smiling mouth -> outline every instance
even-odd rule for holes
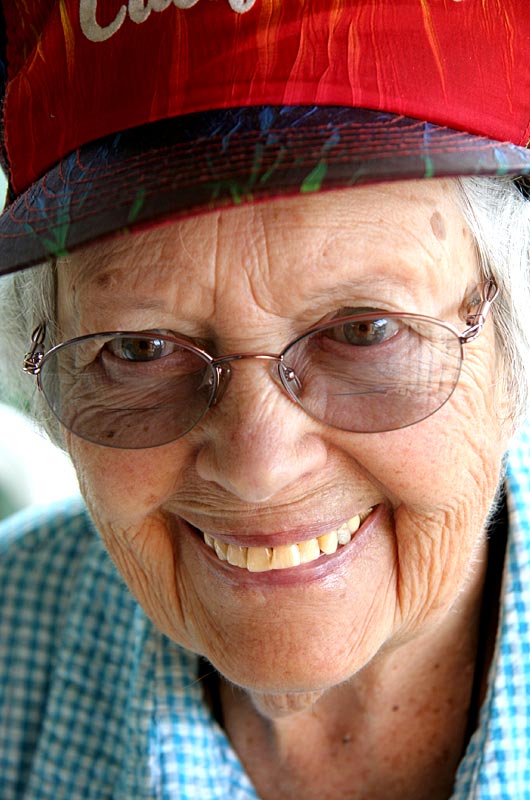
[[[225,561],[233,566],[245,569],[250,572],[263,572],[291,568],[315,561],[325,555],[332,555],[340,548],[348,544],[358,530],[374,509],[372,506],[365,512],[355,515],[340,526],[318,537],[289,545],[282,545],[274,547],[244,547],[224,542],[209,534],[203,533],[203,538],[205,542],[215,553],[220,561]]]

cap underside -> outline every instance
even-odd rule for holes
[[[383,112],[341,107],[292,107],[262,106],[196,113],[112,135],[73,152],[23,194],[0,217],[1,275],[65,254],[83,244],[112,233],[146,226],[164,218],[183,217],[209,210],[276,197],[386,181],[474,175],[493,176],[514,176],[530,174],[530,151],[510,143],[501,143],[482,137]]]

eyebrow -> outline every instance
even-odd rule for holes
[[[81,250],[71,256],[67,256],[59,260],[58,264],[73,275],[74,280],[83,288],[88,287],[93,283],[97,284],[102,282],[106,276],[113,278],[126,277],[135,267],[130,264],[124,264],[123,260],[131,258],[130,243],[126,235],[112,240],[105,248],[100,242],[96,248],[92,247],[85,251]],[[147,268],[148,264],[142,264],[142,269]],[[144,251],[145,247],[140,247],[140,254]]]
[[[330,287],[315,291],[307,296],[307,303],[310,304],[314,301],[317,306],[322,302],[329,302],[330,298],[344,301],[351,297],[354,302],[357,294],[370,294],[376,301],[378,293],[385,294],[388,298],[388,293],[399,292],[405,292],[408,297],[412,296],[411,288],[416,287],[424,290],[428,288],[427,283],[423,281],[411,280],[410,275],[400,279],[388,273],[383,274],[371,273],[365,276],[357,276],[349,280],[343,280]]]
[[[164,301],[153,298],[149,298],[135,295],[130,297],[126,292],[118,297],[114,296],[106,296],[97,302],[102,309],[113,308],[122,310],[163,311],[167,312],[169,310]]]

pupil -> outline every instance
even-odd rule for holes
[[[158,358],[162,355],[163,349],[163,342],[159,339],[142,339],[138,340],[125,340],[123,343],[123,354],[126,359],[132,361],[146,361]]]
[[[344,334],[347,341],[351,344],[362,346],[367,346],[379,343],[385,339],[387,323],[386,319],[380,319],[376,320],[355,323],[351,323],[344,326]]]

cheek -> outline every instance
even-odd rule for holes
[[[459,382],[449,401],[435,414],[414,426],[376,436],[371,451],[367,442],[365,464],[373,476],[387,492],[394,507],[405,504],[419,513],[431,514],[435,509],[454,513],[456,504],[488,511],[498,484],[501,462],[508,444],[508,437],[500,414],[491,352],[486,339],[482,350],[478,347],[469,352],[464,362]]]
[[[481,538],[486,518],[493,502],[499,481],[504,445],[501,437],[492,431],[493,425],[491,420],[481,423],[474,414],[454,413],[455,409],[448,410],[403,441],[403,436],[397,446],[401,464],[387,467],[384,473],[387,487],[392,496],[398,522],[406,523],[397,529],[404,541],[410,530],[415,537],[418,531],[428,533],[430,539],[444,547],[471,550]]]
[[[477,570],[486,519],[494,499],[499,480],[503,454],[507,444],[493,410],[493,392],[464,380],[451,400],[431,418],[409,428],[370,437],[356,437],[356,449],[350,448],[350,454],[393,507],[398,575],[397,603],[407,631],[427,618],[434,619],[451,607]]]
[[[99,519],[126,526],[139,525],[145,517],[156,512],[173,493],[188,460],[187,448],[179,443],[145,450],[128,451],[101,447],[87,443],[69,434],[67,438],[67,447],[78,475],[81,491],[91,511],[96,511]]]

